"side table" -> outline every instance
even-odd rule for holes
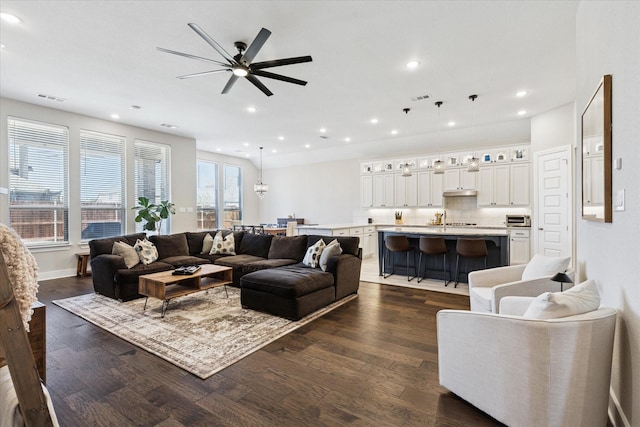
[[[89,262],[90,254],[88,251],[84,251],[76,253],[77,258],[77,271],[76,273],[77,277],[81,277],[90,276],[92,272],[87,272],[88,262]]]

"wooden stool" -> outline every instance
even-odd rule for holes
[[[461,256],[470,258],[473,257],[484,257],[484,268],[487,269],[487,259],[488,251],[486,243],[484,239],[460,238],[457,241],[456,250],[457,254],[456,263],[455,283],[454,287],[456,287],[459,282],[459,262]]]
[[[409,262],[410,256],[413,252],[407,237],[403,236],[391,235],[393,236],[387,236],[384,243],[385,245],[385,255],[382,262],[387,263],[386,258],[390,255],[392,258],[392,273],[385,276],[385,265],[383,265],[383,278],[385,279],[394,274],[395,274],[395,262],[393,262],[393,252],[406,252],[406,258],[407,280],[410,281],[417,276],[416,266],[414,257],[414,275],[412,278],[409,274]]]
[[[423,253],[425,256],[432,255],[443,255],[443,275],[444,285],[447,286],[450,281],[446,279],[447,266],[446,257],[447,251],[445,239],[441,237],[424,237],[420,237],[419,246],[420,253],[418,267],[418,283],[425,278],[421,268]],[[451,273],[449,270],[449,277],[451,277]],[[426,262],[425,264],[425,271],[426,269]]]
[[[92,274],[89,272],[87,272],[87,269],[90,256],[90,252],[80,252],[75,254],[78,258],[77,263],[77,271],[76,273],[77,277],[82,277],[89,276]]]

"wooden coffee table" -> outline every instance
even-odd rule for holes
[[[147,302],[149,297],[157,298],[163,300],[162,311],[162,317],[164,317],[166,311],[170,300],[174,298],[198,292],[223,285],[228,298],[226,285],[232,283],[232,268],[210,264],[203,264],[199,270],[191,275],[173,275],[173,270],[166,271],[145,275],[139,276],[139,293],[146,296],[144,310],[146,310]],[[209,279],[203,282],[205,278]]]

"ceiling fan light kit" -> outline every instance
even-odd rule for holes
[[[179,76],[180,79],[184,79],[231,71],[232,74],[222,91],[222,95],[228,93],[239,78],[245,78],[252,84],[268,96],[274,95],[256,76],[273,79],[303,86],[308,82],[263,70],[269,68],[313,61],[311,56],[304,56],[257,62],[252,62],[271,34],[269,30],[262,28],[250,45],[240,41],[233,43],[239,53],[232,57],[227,51],[196,24],[190,22],[188,26],[202,38],[222,56],[226,62],[201,57],[158,47],[159,51],[215,64],[223,68]]]

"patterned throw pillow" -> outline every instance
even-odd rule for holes
[[[213,246],[213,237],[208,232],[203,239],[203,244],[201,253],[204,254],[209,254]]]
[[[222,238],[222,232],[218,232],[213,239],[213,244],[209,254],[213,255],[216,254],[232,255],[236,255],[235,250],[235,242],[233,233],[228,234],[226,237]]]
[[[139,258],[142,263],[146,265],[150,264],[158,259],[158,253],[157,249],[154,244],[145,238],[144,240],[137,240],[134,248],[137,252]]]
[[[139,257],[135,249],[131,246],[126,243],[117,241],[114,244],[112,248],[112,254],[122,256],[124,260],[125,264],[129,269],[137,265],[140,261]]]
[[[306,252],[305,256],[303,260],[303,264],[314,268],[318,267],[320,260],[321,254],[326,245],[324,241],[320,239],[313,245],[308,248]]]
[[[335,239],[327,245],[322,252],[320,257],[319,264],[322,270],[326,271],[328,265],[328,261],[330,257],[339,255],[343,252],[337,239]]]

